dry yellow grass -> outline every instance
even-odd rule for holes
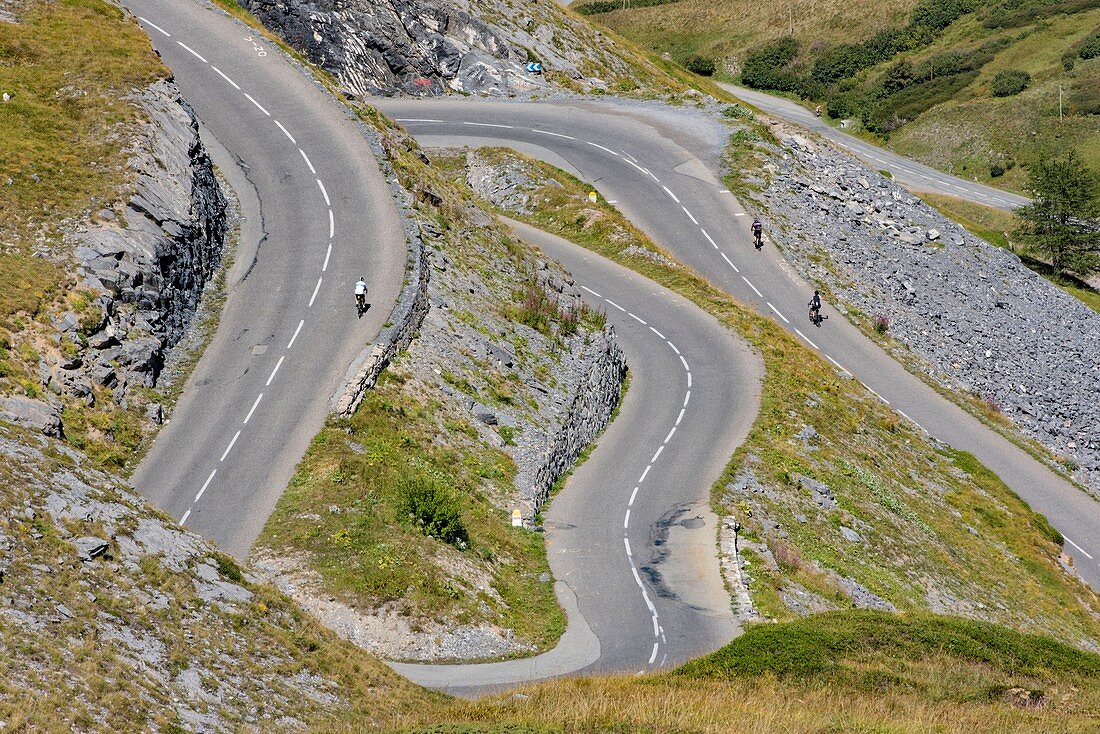
[[[727,0],[717,3],[712,0],[681,0],[673,3],[645,8],[618,11],[598,16],[598,21],[607,25],[627,38],[649,48],[673,54],[695,52],[718,57],[741,57],[745,50],[789,33],[792,21],[796,37],[808,47],[818,41],[839,42],[857,42],[884,28],[904,25],[916,0],[884,0],[880,2],[846,2],[842,0],[792,0],[782,3],[763,3],[750,0]]]
[[[803,734],[807,732],[887,732],[901,734],[933,731],[942,734],[1065,732],[1096,732],[1098,695],[1094,690],[1072,693],[1064,703],[1024,709],[1001,701],[967,703],[934,701],[901,693],[860,693],[844,687],[790,685],[766,678],[725,682],[684,680],[671,676],[655,678],[623,677],[556,681],[519,690],[526,698],[510,695],[480,702],[455,704],[443,720],[482,725],[485,732],[530,731],[532,726],[547,727],[546,731],[689,732],[704,734]],[[421,726],[440,722],[439,710],[421,719]]]

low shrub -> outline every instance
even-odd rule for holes
[[[873,330],[880,335],[884,335],[888,332],[890,324],[889,318],[884,315],[878,315],[874,317],[873,324]]]
[[[1100,57],[1100,28],[1083,40],[1078,48],[1077,53],[1080,59],[1087,60]]]
[[[402,478],[398,486],[400,501],[400,511],[413,524],[418,527],[427,535],[460,548],[465,548],[469,542],[468,532],[462,520],[457,498],[449,489],[441,485],[437,480],[420,476]]]
[[[1030,74],[1021,70],[1003,70],[994,77],[992,84],[992,94],[997,97],[1003,97],[1012,96],[1018,94],[1026,89],[1031,80]]]
[[[685,59],[683,64],[685,68],[693,73],[703,76],[712,76],[716,70],[716,63],[714,58],[693,54]]]
[[[1002,163],[998,161],[991,164],[990,169],[990,176],[993,178],[997,178],[1003,176],[1006,171],[1005,167]]]

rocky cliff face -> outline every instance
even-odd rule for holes
[[[551,1],[516,5],[500,0],[442,2],[438,0],[248,0],[242,3],[264,23],[312,61],[334,75],[347,93],[362,96],[398,93],[435,96],[451,91],[499,96],[541,94],[552,88],[544,76],[529,74],[524,68],[528,61],[541,61],[547,71],[562,72],[582,90],[604,88],[612,77],[634,78],[637,72],[624,60],[612,40],[566,14]]]
[[[62,337],[78,348],[66,351],[67,357],[42,362],[41,380],[56,393],[91,399],[93,385],[111,389],[117,402],[124,402],[130,386],[154,386],[167,349],[179,341],[209,279],[219,266],[226,232],[226,200],[216,180],[210,160],[199,138],[196,118],[172,82],[162,81],[141,92],[135,101],[145,109],[150,119],[134,139],[129,165],[134,175],[134,191],[121,214],[110,210],[101,211],[100,222],[76,234],[77,290],[85,294],[83,309],[65,312],[55,320]]]

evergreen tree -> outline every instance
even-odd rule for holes
[[[1033,194],[1033,202],[1015,210],[1019,225],[1017,233],[1042,258],[1049,261],[1056,274],[1065,275],[1071,272],[1084,277],[1100,271],[1100,201],[1096,177],[1073,150],[1062,158],[1042,158],[1031,166],[1029,172],[1029,186]]]

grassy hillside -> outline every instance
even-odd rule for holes
[[[947,734],[1093,731],[1100,708],[1100,657],[1040,638],[973,621],[921,615],[892,615],[879,612],[846,612],[820,615],[789,623],[754,626],[724,649],[671,673],[651,676],[558,681],[522,689],[522,695],[458,704],[402,731],[420,734],[543,734],[571,732],[668,732],[769,734],[791,732],[939,732]]]
[[[938,0],[842,3],[798,1],[778,4],[755,4],[739,0],[718,5],[697,0],[682,0],[657,6],[623,9],[591,16],[629,38],[683,63],[693,55],[716,60],[717,76],[827,104],[829,115],[909,156],[958,175],[1020,192],[1027,177],[1020,167],[1042,153],[1074,147],[1094,169],[1100,169],[1100,63],[1095,35],[1100,28],[1100,4],[1093,0],[1003,0],[986,5],[970,0]],[[994,80],[1003,72],[1030,75],[1021,92],[1010,83],[1014,77],[1004,77],[995,89]],[[1059,85],[1062,89],[1063,119],[1059,120]]]

